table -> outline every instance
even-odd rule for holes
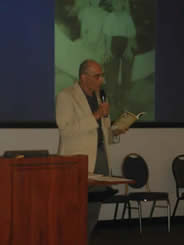
[[[95,175],[96,174],[92,175],[91,174],[89,175],[88,176],[88,186],[98,185],[103,186],[109,185],[126,184],[131,184],[135,183],[135,180],[131,179],[123,178],[124,177],[109,176],[97,175],[99,174]]]

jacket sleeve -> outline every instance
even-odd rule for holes
[[[61,133],[66,136],[77,136],[82,134],[93,130],[97,128],[98,126],[97,122],[92,113],[84,114],[80,113],[79,117],[79,113],[76,112],[81,109],[77,107],[75,103],[74,105],[75,102],[70,93],[62,92],[57,96],[56,101],[56,120],[58,127],[62,132]]]

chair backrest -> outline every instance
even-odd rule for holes
[[[130,184],[128,185],[134,188],[140,188],[146,186],[148,183],[149,171],[146,163],[143,157],[136,153],[130,153],[124,158],[122,166],[122,173],[125,178],[134,179],[135,181],[135,183],[134,184]]]
[[[5,151],[3,155],[3,157],[12,158],[19,157],[17,156],[22,156],[26,158],[29,157],[48,157],[49,155],[49,151],[47,150],[15,150],[11,151]]]
[[[174,160],[173,159],[172,168],[173,173],[175,180],[177,189],[178,188],[184,188],[184,154],[182,154],[177,156],[176,156]]]

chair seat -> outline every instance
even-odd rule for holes
[[[164,192],[133,192],[129,194],[128,193],[129,200],[142,201],[155,201],[164,200],[168,200],[168,193]]]
[[[129,198],[128,199],[128,195],[113,195],[115,196],[111,196],[110,198],[104,200],[104,203],[123,203],[128,202]]]
[[[88,192],[88,202],[104,202],[105,200],[110,198],[118,192],[119,191],[110,187],[106,187],[106,189],[102,191],[94,191]]]

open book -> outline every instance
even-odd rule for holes
[[[130,112],[124,112],[114,123],[113,122],[112,129],[118,129],[122,130],[127,129],[136,121],[140,119],[145,113],[146,112],[141,112],[136,115],[134,113]]]

